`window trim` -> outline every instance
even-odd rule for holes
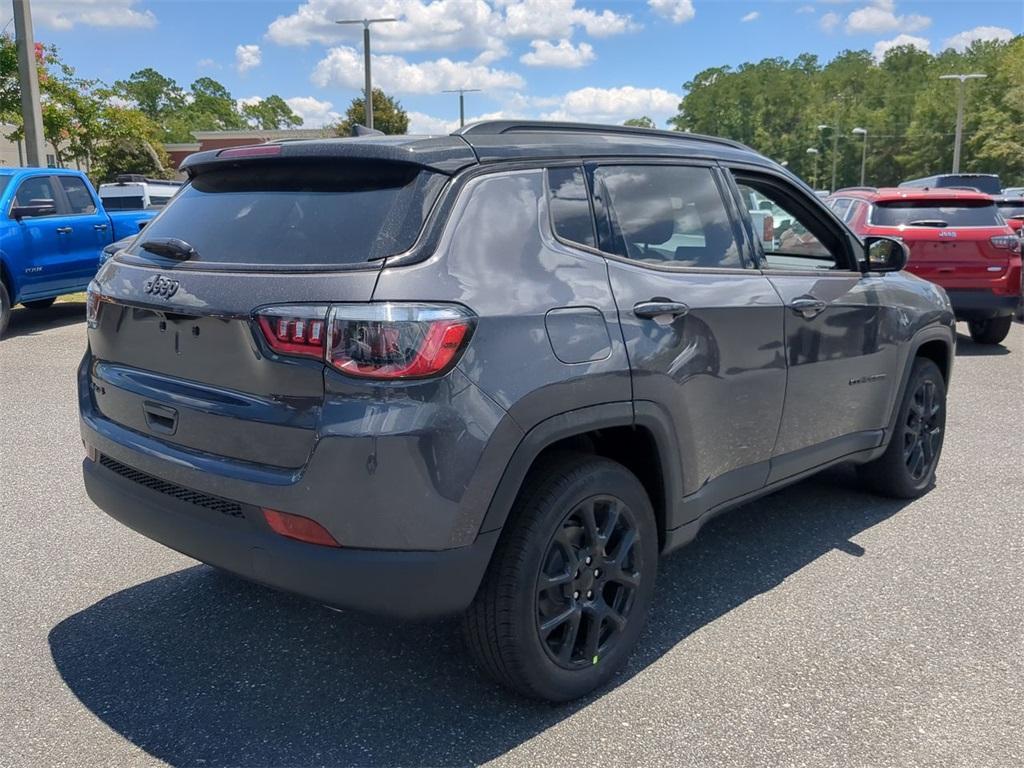
[[[746,239],[738,236],[742,234],[742,224],[736,220],[736,211],[730,203],[731,194],[722,176],[720,166],[716,161],[703,158],[669,157],[612,157],[608,158],[588,158],[583,163],[584,170],[594,216],[598,248],[590,249],[580,245],[575,246],[617,262],[657,272],[680,274],[690,273],[699,274],[755,274],[759,267]],[[642,262],[603,248],[603,240],[598,223],[598,200],[595,189],[593,175],[597,168],[611,166],[653,166],[696,167],[709,169],[728,217],[741,260],[741,267],[702,267],[679,265],[668,262],[661,264]],[[739,232],[736,224],[740,224]]]
[[[9,219],[13,219],[11,212],[17,204],[17,196],[22,186],[29,181],[44,178],[50,180],[51,190],[56,193],[53,198],[56,210],[51,214],[28,217],[27,218],[34,220],[48,219],[56,217],[67,216],[66,209],[67,204],[62,186],[56,182],[57,174],[31,174],[19,180],[11,196],[11,201],[6,212]]]
[[[757,238],[753,238],[753,245],[763,265],[759,268],[765,275],[813,275],[821,277],[863,275],[853,244],[861,242],[845,224],[820,198],[800,189],[798,184],[769,168],[732,162],[722,164],[737,200],[743,200],[739,191],[737,175],[764,181],[767,185],[781,188],[785,196],[795,198],[799,208],[826,227],[836,230],[836,237],[843,250],[841,255],[848,263],[841,267],[837,258],[835,268],[829,270],[810,268],[804,269],[786,268],[782,269],[769,267],[763,247]],[[741,206],[741,214],[752,238],[753,234],[753,224],[748,212],[743,211]],[[856,266],[849,266],[851,262]]]

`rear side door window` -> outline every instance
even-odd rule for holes
[[[593,215],[591,210],[589,196],[582,167],[552,168],[548,170],[548,197],[553,231],[562,240],[592,248],[597,247]]]
[[[625,258],[653,266],[677,268],[743,268],[745,264],[735,227],[712,168],[701,166],[649,165],[603,165],[593,169],[593,182],[598,234],[602,249]]]
[[[94,214],[97,209],[91,193],[82,178],[61,176],[58,179],[67,198],[69,208],[68,215]]]

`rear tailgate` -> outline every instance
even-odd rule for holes
[[[333,302],[369,302],[382,261],[368,258],[402,251],[414,242],[428,208],[423,199],[433,175],[419,169],[374,167],[372,178],[347,166],[322,162],[315,165],[278,164],[260,168],[236,167],[209,171],[186,186],[129,249],[107,262],[93,286],[98,312],[90,321],[90,387],[97,412],[125,427],[187,449],[239,461],[284,468],[303,467],[314,448],[324,394],[323,358],[283,356],[274,353],[254,317],[257,310],[275,305],[315,306],[323,311]],[[170,238],[188,242],[193,255],[184,261],[153,254],[143,246],[168,243]]]

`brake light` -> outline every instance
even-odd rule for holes
[[[1012,252],[1019,252],[1021,249],[1021,241],[1019,237],[1015,235],[999,235],[990,238],[990,242],[995,248],[1009,250]]]
[[[86,302],[86,319],[88,328],[97,328],[99,323],[99,319],[102,306],[104,300],[95,281],[91,281],[87,289]]]
[[[442,374],[450,370],[471,334],[474,318],[466,309],[452,305],[390,303],[333,305],[330,316],[330,344],[327,351],[327,362],[343,373],[356,377],[385,380],[422,378]]]
[[[295,305],[266,308],[257,312],[257,319],[265,339],[274,351],[283,354],[323,358],[325,347],[327,305]]]
[[[307,543],[338,548],[342,545],[321,525],[310,518],[266,508],[261,509],[267,523],[272,530],[279,535]]]
[[[763,227],[762,240],[765,242],[774,242],[774,221],[772,215],[767,215],[763,220]]]
[[[257,322],[269,346],[279,354],[320,358],[342,373],[355,377],[380,380],[414,379],[440,375],[451,369],[467,342],[476,318],[467,310],[456,305],[386,302],[366,304],[308,305],[275,306],[259,310],[256,315]]]
[[[281,155],[282,145],[278,144],[265,144],[261,145],[251,145],[221,150],[216,157],[223,158],[246,158],[257,157],[276,156]]]

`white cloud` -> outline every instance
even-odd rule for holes
[[[522,77],[515,73],[468,62],[444,58],[416,63],[412,63],[399,56],[374,54],[371,62],[375,85],[390,93],[435,93],[444,89],[477,88],[488,90],[503,90],[524,88],[525,83]],[[346,45],[329,49],[326,57],[317,63],[311,77],[312,81],[321,87],[336,86],[359,88],[363,87],[363,57],[361,52]]]
[[[873,55],[876,61],[882,61],[890,50],[896,47],[903,46],[911,46],[925,52],[930,52],[930,42],[928,39],[907,34],[901,34],[890,40],[881,40],[874,44]]]
[[[442,135],[450,133],[458,127],[458,120],[448,120],[432,116],[421,112],[413,111],[408,111],[409,125],[408,132],[411,134],[421,134]]]
[[[235,50],[235,63],[236,70],[240,73],[244,73],[260,65],[262,58],[261,50],[259,45],[251,44],[245,45],[238,45]]]
[[[135,10],[136,0],[36,0],[31,4],[34,25],[60,30],[69,30],[78,25],[97,27],[151,28],[157,25],[156,17],[151,10]]]
[[[577,0],[306,0],[291,14],[278,17],[269,25],[266,36],[272,42],[283,45],[333,44],[342,43],[358,46],[361,32],[359,25],[336,25],[334,20],[370,17],[397,17],[399,22],[378,24],[373,27],[373,49],[386,52],[407,52],[433,50],[456,51],[481,51],[474,63],[489,64],[507,55],[506,41],[513,38],[542,39],[570,39],[580,28],[592,37],[604,37],[638,29],[630,16],[604,10],[600,12],[577,6]]]
[[[751,22],[756,20],[760,17],[760,13],[757,11],[751,11],[740,18],[741,22]]]
[[[807,4],[798,7],[795,12],[798,14],[811,14],[815,12],[814,6]]]
[[[959,52],[963,52],[975,42],[980,41],[1009,41],[1014,37],[1013,32],[1007,28],[991,26],[979,26],[972,29],[963,31],[945,40],[943,44],[943,49],[952,48]]]
[[[564,68],[579,68],[597,59],[592,46],[584,42],[575,47],[568,39],[563,38],[556,44],[543,40],[535,40],[530,43],[533,50],[520,57],[520,61],[529,66]]]
[[[300,96],[285,99],[285,101],[292,110],[303,119],[303,127],[318,128],[336,122],[342,118],[340,114],[332,109],[334,103],[309,96]]]
[[[618,88],[605,88],[587,87],[568,92],[562,97],[557,109],[543,115],[543,119],[560,120],[570,120],[605,123],[620,123],[626,118],[648,115],[659,124],[669,117],[677,113],[680,96],[660,88],[649,89],[627,86]]]
[[[832,11],[823,15],[819,21],[819,25],[824,32],[829,33],[832,33],[839,24],[841,20],[840,16]]]
[[[654,13],[665,18],[669,19],[674,23],[679,24],[684,23],[693,19],[695,15],[695,11],[692,0],[648,0],[648,5]]]
[[[871,4],[850,13],[846,18],[845,31],[849,34],[877,34],[895,31],[906,32],[913,32],[922,30],[930,26],[931,18],[917,14],[896,15],[894,0],[875,0]]]

